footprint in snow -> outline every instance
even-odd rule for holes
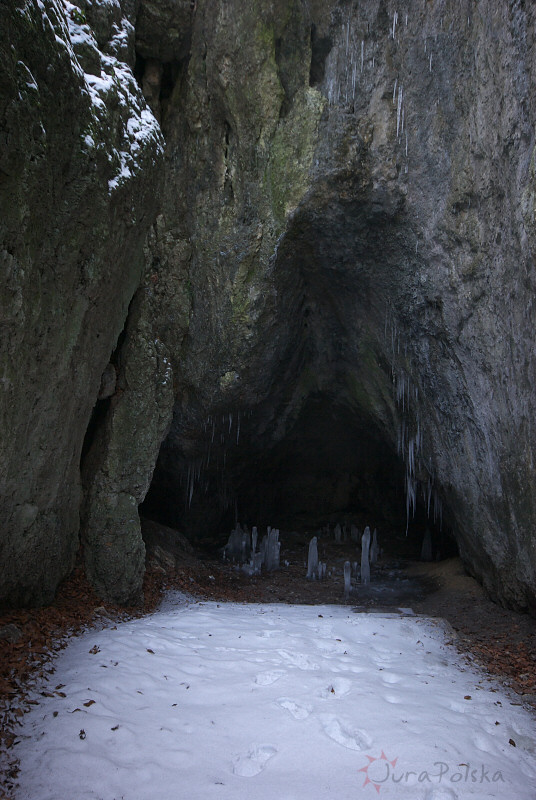
[[[370,748],[372,744],[372,740],[364,730],[342,723],[338,718],[328,715],[322,715],[321,720],[323,729],[327,736],[337,743],[349,749],[359,751]]]
[[[324,654],[340,654],[344,652],[345,646],[342,642],[336,641],[332,639],[321,638],[323,639],[316,639],[314,642],[317,648]]]
[[[321,688],[317,693],[319,697],[325,700],[341,698],[349,693],[352,687],[352,684],[350,680],[343,678],[336,678],[326,686]]]
[[[288,711],[294,718],[298,720],[302,720],[308,717],[310,713],[310,709],[306,707],[300,705],[288,698],[282,697],[284,698],[280,698],[276,701],[279,706]]]
[[[275,747],[268,745],[252,745],[250,749],[246,754],[238,756],[233,760],[233,773],[243,777],[253,777],[260,773],[264,768],[266,764],[278,751]]]
[[[283,650],[278,650],[278,654],[290,665],[303,670],[319,670],[320,666],[309,657],[308,655],[300,653],[293,653]]]
[[[473,737],[473,743],[476,748],[483,752],[490,753],[493,751],[488,740],[486,737],[480,734],[475,734]]]
[[[453,789],[446,787],[439,787],[435,788],[431,788],[427,790],[424,800],[458,800],[458,795]]]
[[[391,684],[395,684],[401,681],[401,677],[393,673],[384,672],[382,676],[382,679],[384,683]]]
[[[255,678],[255,683],[260,686],[268,686],[274,683],[287,673],[282,670],[271,670],[273,671],[268,671],[258,674]]]

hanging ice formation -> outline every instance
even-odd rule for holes
[[[367,526],[362,537],[361,566],[361,585],[368,585],[370,582],[370,576],[369,553],[371,535],[370,534],[370,528]]]
[[[349,596],[351,591],[351,565],[349,560],[344,563],[344,595],[346,599],[350,597]]]
[[[391,349],[391,366],[394,398],[398,409],[400,419],[397,440],[397,451],[405,465],[406,533],[408,532],[410,517],[414,516],[417,504],[417,497],[420,489],[426,507],[428,518],[432,515],[431,503],[433,499],[433,520],[442,526],[442,503],[435,486],[435,479],[431,459],[427,460],[424,453],[424,437],[421,424],[420,409],[421,393],[410,377],[411,361],[407,355],[407,349],[404,345],[401,357],[401,339],[391,307],[386,309],[385,333],[386,343]]]
[[[422,545],[420,560],[428,562],[433,560],[432,545],[431,533],[428,528],[425,533]]]
[[[311,540],[309,545],[307,571],[307,579],[313,580],[319,577],[319,566],[317,542],[317,538],[315,535]]]
[[[371,547],[370,548],[370,555],[369,560],[370,564],[374,564],[378,561],[379,549],[377,533],[377,529],[374,529]]]

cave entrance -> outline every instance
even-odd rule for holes
[[[430,441],[423,438],[423,424],[437,424],[432,399],[434,388],[424,383],[423,362],[413,345],[424,335],[407,312],[409,277],[420,269],[418,243],[402,212],[402,202],[396,190],[375,189],[364,171],[343,173],[319,184],[294,214],[271,259],[270,285],[277,302],[263,310],[264,328],[250,354],[236,359],[243,374],[233,390],[224,381],[211,395],[200,383],[197,363],[213,350],[214,343],[202,340],[207,330],[202,293],[198,297],[199,318],[191,320],[191,347],[183,368],[193,378],[187,401],[177,404],[175,420],[161,453],[142,513],[180,530],[201,545],[222,547],[236,522],[311,533],[340,521],[379,529],[386,551],[418,559],[426,528],[432,531],[434,557],[454,555],[457,549],[450,533],[450,518],[434,473]],[[208,376],[213,382],[222,364],[216,362]]]
[[[265,429],[266,408],[255,412],[227,412],[215,415],[206,425],[204,443],[192,459],[177,458],[172,433],[162,449],[151,488],[141,511],[143,515],[182,531],[202,548],[213,551],[223,546],[236,522],[263,530],[270,525],[283,531],[310,535],[340,525],[377,528],[385,556],[419,559],[425,531],[431,530],[434,559],[456,555],[456,546],[443,521],[427,504],[425,494],[416,497],[415,507],[407,510],[404,462],[376,420],[358,413],[341,391],[313,393],[307,397],[295,419],[286,423],[284,435],[278,438],[276,430]]]

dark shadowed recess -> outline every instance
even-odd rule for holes
[[[451,535],[449,510],[444,502],[442,519],[430,509],[424,491],[428,478],[424,464],[417,471],[416,509],[407,514],[405,485],[408,460],[396,443],[401,431],[416,427],[416,420],[394,396],[395,379],[401,368],[394,355],[387,311],[391,297],[403,296],[407,275],[417,269],[415,241],[396,194],[375,192],[368,178],[364,153],[361,173],[340,173],[320,183],[292,217],[278,249],[272,275],[278,300],[272,327],[253,352],[242,404],[209,407],[200,399],[197,407],[191,391],[188,409],[177,404],[174,422],[160,453],[149,493],[140,511],[145,515],[179,530],[206,547],[221,547],[235,523],[312,532],[335,522],[377,527],[386,549],[418,557],[426,527],[433,532],[434,556],[447,557],[457,550]]]
[[[200,545],[212,550],[224,544],[235,522],[262,527],[272,525],[286,531],[315,532],[329,523],[332,529],[337,522],[378,528],[383,546],[391,556],[419,557],[425,529],[431,529],[434,545],[434,557],[448,557],[458,552],[446,521],[434,520],[425,507],[424,498],[418,498],[416,511],[407,518],[403,463],[372,420],[358,417],[348,406],[328,394],[318,393],[308,398],[297,418],[283,438],[275,443],[259,435],[259,419],[246,414],[241,423],[240,442],[236,444],[237,422],[230,412],[222,414],[216,430],[220,441],[212,444],[208,466],[206,456],[188,461],[174,449],[171,436],[163,445],[149,493],[140,511],[143,515],[180,530]],[[222,440],[222,430],[233,435]]]

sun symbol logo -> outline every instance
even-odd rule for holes
[[[363,787],[367,786],[367,784],[371,784],[376,790],[379,795],[381,786],[385,781],[389,774],[389,766],[394,768],[397,762],[398,757],[390,761],[382,750],[380,757],[373,757],[369,755],[365,756],[368,760],[368,764],[357,771],[364,772],[365,776]],[[370,775],[369,771],[372,765],[376,762],[382,762],[382,761],[386,762],[386,773],[380,778],[378,773],[374,769],[374,775]],[[378,777],[374,777],[377,773]]]

